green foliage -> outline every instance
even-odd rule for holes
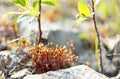
[[[29,8],[29,5],[28,0],[10,0],[13,2],[22,7]]]
[[[58,6],[58,3],[54,0],[42,0],[42,3],[45,4],[54,6]]]
[[[83,2],[79,2],[78,5],[78,9],[79,13],[78,14],[77,19],[74,25],[76,25],[85,20],[88,18],[91,18],[92,16],[92,15],[88,6],[86,6],[88,5]]]
[[[74,26],[79,24],[81,22],[87,19],[86,17],[81,17],[79,18],[75,21]]]
[[[92,18],[92,14],[89,7],[89,4],[85,4],[85,2],[89,1],[87,0],[83,0],[79,2],[78,5],[78,10],[79,14],[78,12],[76,23],[75,21],[74,25],[77,25],[81,22],[89,18]],[[100,0],[95,0],[94,4],[95,2],[95,6],[97,6],[99,4]]]
[[[39,11],[39,6],[37,1],[34,1],[32,6],[34,11],[35,11],[35,13]]]
[[[92,14],[91,14],[89,9],[87,5],[85,3],[81,2],[78,3],[78,9],[80,17],[81,16],[88,17],[92,17]]]
[[[78,18],[75,23],[76,24],[77,24],[89,18],[92,18],[93,17],[91,12],[88,6],[88,5],[83,2],[79,2],[78,5],[78,9],[79,13],[77,17]],[[99,59],[100,61],[99,56],[99,52],[98,43],[99,45],[98,40],[100,38],[96,37],[95,38],[95,49],[96,63],[96,68],[99,69],[100,68],[99,63]],[[88,34],[84,34],[86,33],[82,34],[79,34],[78,38],[79,37],[81,39],[88,39],[88,37],[89,39]],[[95,3],[94,8],[97,4],[98,6],[98,3],[101,1],[99,0],[94,0],[94,5]]]
[[[29,0],[10,0],[19,6],[25,9],[25,11],[23,12],[11,12],[7,14],[10,15],[21,15],[18,17],[18,21],[22,18],[28,16],[32,16],[36,18],[37,19],[38,19],[39,11],[39,3],[38,5],[39,1],[40,0],[34,0],[32,4],[32,6],[30,6],[30,4]],[[50,5],[53,6],[58,6],[58,3],[54,0],[42,0],[41,3],[44,4]]]
[[[88,39],[89,37],[90,36],[86,33],[81,33],[83,34],[79,34],[78,37],[80,39]]]
[[[24,17],[29,16],[33,16],[31,14],[26,12],[26,13],[21,14],[18,18],[18,20],[19,20]]]

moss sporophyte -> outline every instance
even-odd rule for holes
[[[57,44],[55,48],[52,48],[51,45],[53,44],[49,43],[48,44],[48,45],[39,44],[39,45],[32,47],[30,49],[28,53],[30,56],[31,54],[32,59],[34,63],[35,73],[43,73],[48,71],[52,71],[60,69],[64,69],[70,67],[70,63],[75,59],[77,63],[78,61],[78,57],[72,54],[72,50],[74,49],[73,45],[72,47],[70,46],[69,50],[64,46],[58,46]]]

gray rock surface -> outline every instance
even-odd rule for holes
[[[38,31],[38,25],[37,20],[36,20],[32,17],[26,17],[22,19],[18,22],[19,28],[20,36],[24,36],[32,41],[33,42],[31,43],[36,42],[36,38],[37,34],[36,34]],[[42,38],[46,38],[46,40],[48,36],[50,31],[54,31],[58,30],[69,31],[78,32],[78,29],[74,28],[73,29],[73,25],[74,21],[66,22],[51,22],[48,20],[44,20],[46,21],[42,21],[41,24],[42,34]],[[33,33],[32,34],[32,35],[29,34]]]
[[[115,47],[114,49],[113,56],[113,62],[118,69],[120,70],[120,40]]]
[[[16,78],[20,78],[25,76],[28,75],[33,74],[28,70],[30,69],[25,68],[27,69],[23,69],[17,72],[12,75],[11,74],[11,78],[15,79]]]
[[[118,75],[114,77],[111,77],[111,79],[120,79],[120,71],[119,71]]]
[[[109,38],[111,37],[105,38],[101,38],[102,43],[108,48],[106,49],[113,50],[115,46],[119,41],[120,39],[120,35],[118,35],[113,37]]]
[[[67,42],[73,41],[73,43],[75,46],[74,54],[79,55],[81,52],[82,54],[84,50],[85,52],[85,50],[82,45],[80,40],[78,38],[78,34],[72,33],[74,32],[69,32],[57,30],[58,31],[51,31],[48,36],[48,42],[53,42],[54,47],[56,44],[61,45],[67,45]]]
[[[119,73],[118,72],[117,76],[110,78],[113,79],[120,79],[120,39],[114,48],[114,51],[112,57],[113,55],[112,62],[116,67]]]
[[[31,72],[32,70],[31,66],[32,68],[32,63],[31,59],[26,55],[28,54],[25,54],[25,53],[21,51],[22,52],[8,51],[0,51],[0,70],[1,72],[2,70],[3,74],[4,72],[7,77],[16,73],[17,71],[18,73],[21,69],[28,68]],[[20,78],[21,74],[20,74],[16,75],[18,76],[19,75]]]
[[[2,75],[2,71],[0,71],[0,78]]]
[[[86,63],[84,62],[88,61],[93,64],[95,64],[95,57],[94,52],[91,48],[90,50],[90,47],[87,48],[83,47],[84,44],[85,43],[78,38],[78,33],[75,33],[71,31],[72,32],[68,31],[62,31],[58,30],[56,31],[51,31],[48,36],[48,42],[53,42],[54,46],[57,44],[60,45],[67,45],[67,41],[68,42],[72,41],[75,47],[75,50],[73,52],[74,54],[79,56],[79,59],[80,63]],[[94,68],[96,67],[94,66],[93,66]]]
[[[76,66],[66,69],[55,71],[50,71],[46,73],[42,74],[29,75],[23,78],[24,79],[109,79],[109,78],[99,73],[88,67],[84,65],[78,65],[80,66]]]
[[[111,38],[102,38],[101,40],[107,50],[104,50],[104,48],[102,53],[106,53],[104,54],[103,55],[103,59],[104,57],[103,62],[104,66],[104,70],[107,74],[111,72],[112,73],[108,76],[116,76],[120,70],[120,35],[116,35],[118,36],[115,36]],[[104,59],[106,61],[107,58],[108,62],[105,62],[104,63]],[[109,64],[109,68],[108,66]]]
[[[20,36],[22,36],[26,38],[32,42],[32,44],[36,44],[37,31],[38,29],[37,24],[38,24],[36,19],[33,18],[35,17],[26,17],[22,18],[22,19],[18,21],[18,24],[19,28]]]
[[[112,60],[110,60],[107,56],[108,53],[107,50],[106,51],[104,47],[102,47],[102,62],[103,66],[104,74],[110,76],[110,77],[113,76],[117,75],[118,71],[116,67],[112,62]]]

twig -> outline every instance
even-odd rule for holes
[[[120,56],[120,54],[107,54],[107,56],[112,56],[116,57]]]
[[[39,0],[39,10],[38,23],[38,32],[39,30],[38,37],[38,45],[41,41],[42,37],[41,24],[41,0]]]
[[[7,44],[15,42],[21,39],[21,38],[25,38],[30,36],[35,33],[38,34],[35,32],[30,33],[29,35],[18,37],[20,38],[13,39],[13,40],[2,43],[1,46]]]
[[[100,38],[98,30],[96,23],[95,16],[95,11],[94,4],[94,0],[91,0],[92,4],[92,10],[94,14],[93,15],[93,19],[95,30],[97,35],[98,41],[98,47],[99,53],[100,65],[100,72],[103,73],[103,69],[102,60],[101,47],[100,42]]]

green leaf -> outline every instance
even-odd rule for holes
[[[80,14],[80,16],[91,17],[92,17],[92,14],[91,14],[89,9],[87,5],[85,3],[81,2],[79,2],[78,6],[78,10]]]
[[[74,26],[78,25],[79,23],[87,19],[86,17],[80,17],[75,21]]]
[[[25,0],[27,10],[28,8],[29,10],[30,6],[28,0]]]
[[[79,34],[78,37],[80,39],[88,39],[89,37],[90,36],[86,33],[81,33],[83,34]]]
[[[39,5],[37,1],[35,1],[34,0],[33,5],[34,12],[38,12],[39,10]]]
[[[24,12],[23,14],[19,16],[17,20],[19,21],[21,18],[29,16],[33,16],[28,12]]]
[[[58,6],[58,3],[54,0],[42,0],[42,4],[45,4],[53,6]]]
[[[38,17],[40,13],[41,12],[31,12],[31,15],[35,17],[35,18],[39,18]]]
[[[29,5],[28,0],[10,0],[13,2],[22,7],[30,8],[29,7]]]

